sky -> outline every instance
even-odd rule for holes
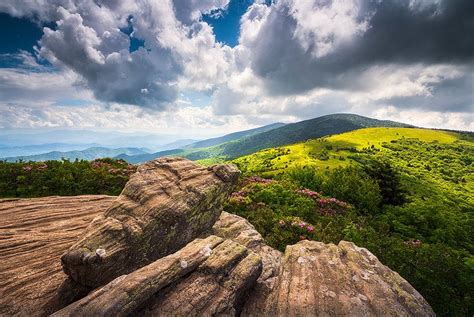
[[[328,114],[344,112],[405,122],[419,126],[474,131],[474,1],[468,0],[204,0],[2,0],[0,7],[0,129],[9,130],[88,129],[172,134],[196,138],[233,132],[276,122],[293,122]]]

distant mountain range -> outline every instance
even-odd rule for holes
[[[139,163],[154,159],[162,156],[177,155],[185,157],[194,160],[211,159],[209,158],[232,159],[244,155],[250,154],[265,148],[276,147],[334,134],[343,133],[362,128],[373,127],[413,127],[409,125],[397,122],[385,120],[380,120],[352,114],[333,114],[312,119],[290,124],[277,123],[259,128],[231,134],[222,137],[202,141],[191,144],[184,148],[141,155],[132,156],[128,155],[120,155],[116,158],[121,158],[131,163]]]
[[[78,130],[62,130],[54,129],[46,131],[31,129],[17,131],[13,130],[0,129],[0,144],[5,147],[38,146],[47,144],[54,140],[54,143],[71,144],[90,144],[80,149],[82,150],[92,146],[96,146],[112,148],[122,148],[131,147],[140,148],[144,147],[152,149],[156,151],[161,150],[163,146],[180,139],[178,135],[173,135],[150,133],[128,133],[117,131],[100,131]],[[45,153],[52,150],[45,150],[41,153]],[[77,150],[75,149],[67,149],[66,151]],[[61,149],[53,149],[59,151],[64,151]],[[23,154],[11,155],[16,156]]]
[[[99,158],[110,157],[114,157],[124,153],[130,155],[141,155],[147,153],[146,149],[142,148],[113,148],[113,149],[102,147],[92,147],[84,150],[76,151],[65,151],[67,152],[54,151],[42,154],[33,155],[27,156],[23,156],[9,157],[0,159],[1,160],[5,160],[9,162],[15,162],[20,160],[27,161],[36,161],[59,160],[63,159],[73,160],[78,159],[89,160],[93,160]]]
[[[20,156],[27,156],[41,154],[56,151],[64,152],[71,151],[81,151],[93,147],[97,147],[101,145],[94,143],[82,144],[60,143],[47,143],[45,144],[17,146],[0,145],[0,158]]]

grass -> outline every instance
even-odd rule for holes
[[[330,169],[340,166],[346,166],[356,163],[349,158],[357,151],[372,147],[376,149],[383,150],[382,144],[402,139],[416,139],[422,142],[436,142],[448,144],[458,141],[462,143],[456,133],[451,132],[414,128],[371,128],[361,129],[345,133],[317,139],[282,147],[263,150],[256,153],[238,158],[232,161],[246,173],[261,173],[265,176],[272,176],[292,167],[301,166],[307,166]]]

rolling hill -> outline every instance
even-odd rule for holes
[[[353,159],[358,154],[374,151],[374,152],[391,153],[387,148],[390,144],[395,144],[402,141],[412,140],[422,142],[427,144],[432,143],[451,144],[455,142],[460,142],[458,133],[445,131],[415,128],[366,128],[353,131],[312,140],[281,147],[270,148],[232,160],[245,172],[254,173],[274,174],[283,170],[298,166],[313,166],[321,168],[344,166],[355,163]]]
[[[113,157],[124,153],[130,155],[139,155],[147,153],[146,149],[140,148],[114,148],[96,147],[92,147],[84,150],[76,151],[68,151],[64,152],[58,151],[54,151],[42,154],[26,156],[7,157],[0,160],[4,160],[8,162],[15,162],[20,160],[27,161],[38,161],[59,160],[63,159],[73,160],[78,159],[89,160],[93,160],[98,158]]]
[[[203,148],[196,148],[192,146],[178,150],[174,153],[167,152],[157,152],[150,155],[132,156],[118,156],[132,163],[138,163],[166,155],[179,155],[194,160],[202,160],[206,159],[211,161],[232,159],[258,151],[262,149],[281,146],[329,135],[341,133],[358,129],[370,127],[411,127],[405,124],[391,121],[374,119],[352,114],[333,114],[286,125],[262,132],[256,134],[253,129],[251,134],[242,137],[236,140],[230,141],[214,146]],[[201,140],[200,144],[212,144]],[[225,135],[221,140],[228,139]]]

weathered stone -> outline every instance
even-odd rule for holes
[[[328,244],[312,241],[302,241],[296,244],[287,247],[282,262],[277,282],[270,293],[260,296],[260,300],[248,302],[243,311],[241,316],[394,316],[434,316],[432,309],[419,293],[406,281],[397,274],[379,262],[377,258],[364,248],[360,248],[349,242],[341,241],[338,245]]]
[[[233,165],[223,165],[207,168],[199,166],[191,161],[180,158],[162,158],[139,165],[137,172],[133,174],[118,198],[103,215],[96,218],[90,225],[83,236],[61,259],[64,272],[72,278],[76,283],[93,288],[104,284],[121,275],[126,274],[155,260],[178,250],[186,244],[210,229],[219,216],[223,203],[232,189],[240,173]]]
[[[93,292],[86,297],[53,314],[53,316],[114,316],[141,315],[161,316],[178,315],[188,315],[235,314],[246,291],[253,286],[261,271],[261,262],[259,257],[240,244],[214,236],[210,236],[205,239],[197,239],[187,245],[179,251],[158,260],[127,275],[120,276],[105,286]]]
[[[59,257],[72,246],[93,218],[108,208],[116,198],[111,196],[85,195],[86,196],[62,197],[57,196],[29,199],[16,199],[0,200],[0,316],[35,316],[47,314],[43,306],[55,297],[56,289],[62,284],[66,284],[66,276],[62,271]],[[74,294],[67,294],[74,300]],[[81,289],[74,290],[80,293]]]

